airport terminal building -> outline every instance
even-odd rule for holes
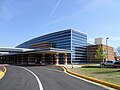
[[[66,29],[68,30],[64,30],[51,33],[44,35],[38,37],[25,42],[19,45],[14,49],[13,50],[8,50],[9,51],[10,51],[9,54],[1,55],[0,56],[0,62],[3,63],[5,62],[6,63],[25,64],[24,63],[30,64],[28,63],[34,63],[55,64],[59,64],[76,63],[80,63],[87,62],[87,35],[83,33],[79,32],[81,31],[70,29]],[[2,51],[7,51],[6,49]]]

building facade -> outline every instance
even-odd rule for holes
[[[33,48],[31,49],[38,48],[42,48],[44,47],[42,46],[47,47],[62,49],[69,50],[72,52],[68,54],[67,55],[67,59],[68,63],[76,63],[87,62],[87,46],[86,48],[87,42],[87,35],[82,33],[79,31],[71,29],[66,29],[68,30],[64,30],[56,32],[55,32],[41,36],[28,41],[21,44],[16,47],[17,48]],[[62,63],[63,59],[62,61],[63,55],[60,54],[59,56],[60,60],[60,63]],[[41,43],[43,44],[40,44]]]
[[[96,46],[98,44],[105,44],[104,38],[95,38],[95,42]]]
[[[115,60],[114,55],[114,51],[113,47],[104,45],[102,44],[96,44],[98,45],[93,45],[87,46],[87,54],[88,62],[93,63],[98,63],[102,62],[106,60]],[[100,45],[102,49],[103,47],[103,51],[104,49],[106,54],[107,53],[106,57],[102,59],[96,59],[95,54],[96,56],[96,50],[97,50]]]
[[[99,38],[95,41],[98,43],[96,43],[97,45],[88,44],[87,41],[87,35],[77,30],[71,29],[66,29],[68,30],[64,30],[55,32],[40,36],[36,38],[34,38],[19,45],[14,48],[0,48],[0,52],[10,52],[7,54],[0,54],[0,63],[5,63],[22,64],[32,64],[30,63],[39,64],[57,64],[55,65],[62,64],[68,64],[66,63],[76,64],[89,62],[92,63],[99,63],[103,61],[103,59],[100,60],[95,58],[96,52],[96,51],[100,45],[108,54],[106,58],[109,60],[114,60],[114,51],[113,47],[107,46],[102,44],[103,40],[104,39]]]

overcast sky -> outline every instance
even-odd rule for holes
[[[56,31],[64,29],[73,28],[78,30],[87,34],[88,38],[88,42],[89,42],[93,43],[94,38],[104,37],[103,38],[109,37],[108,44],[116,48],[120,45],[120,0],[0,0],[0,47],[14,47],[18,45],[23,42],[39,36],[45,34]]]

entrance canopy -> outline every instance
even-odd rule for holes
[[[33,49],[32,51],[25,51],[28,53],[71,53],[71,51],[69,50],[64,49],[52,48],[44,48],[40,49],[41,48],[37,49]]]
[[[0,47],[0,52],[12,52],[17,53],[21,52],[32,51],[33,49],[20,48],[7,47]]]
[[[56,48],[40,48],[32,49],[22,48],[18,48],[4,47],[0,47],[0,52],[4,52],[15,53],[71,53],[71,51],[69,50]]]
[[[63,61],[66,66],[67,64],[67,58],[68,56],[66,55],[71,53],[71,51],[69,50],[64,49],[52,48],[39,48],[31,49],[15,48],[0,48],[0,52],[10,52],[7,54],[1,54],[0,57],[0,63],[7,63],[22,64],[34,64],[32,63],[37,64],[35,63],[40,64],[41,64],[41,63],[45,65],[46,64],[54,64],[58,65],[61,60],[62,60],[62,63]]]

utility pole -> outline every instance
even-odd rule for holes
[[[109,38],[107,36],[106,41],[106,45],[107,57],[107,61],[108,59],[108,40]]]

